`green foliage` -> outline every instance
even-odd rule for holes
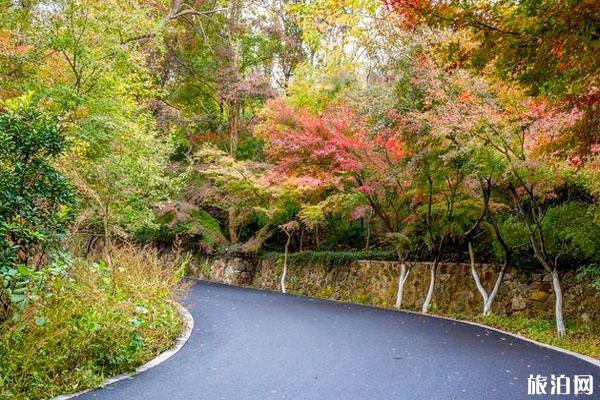
[[[68,164],[68,174],[75,183],[85,199],[90,213],[86,223],[92,226],[102,226],[105,220],[108,224],[109,234],[126,238],[134,237],[144,230],[155,228],[155,216],[153,211],[161,201],[166,201],[180,188],[185,174],[169,174],[167,170],[173,147],[170,141],[158,136],[152,121],[147,114],[130,119],[119,128],[119,133],[114,135],[106,145],[102,155],[97,157],[73,157]]]
[[[369,26],[364,24],[365,17],[373,17],[381,3],[373,0],[346,0],[342,1],[332,0],[317,0],[308,2],[291,2],[286,6],[296,18],[301,29],[303,43],[312,55],[313,64],[319,61],[327,61],[328,57],[339,56],[352,57],[342,50],[364,40],[369,37]],[[340,31],[346,34],[340,35]]]
[[[193,237],[198,239],[205,247],[214,249],[223,244],[225,241],[220,222],[204,210],[194,210],[191,214],[191,219],[184,229],[187,234],[191,234]]]
[[[48,117],[29,108],[19,108],[15,110],[7,110],[0,115],[0,215],[1,231],[0,235],[3,251],[0,263],[13,262],[27,263],[32,249],[50,242],[63,232],[69,221],[69,208],[73,206],[75,200],[72,187],[54,166],[55,160],[61,156],[67,144],[64,134],[57,119]]]
[[[29,296],[38,299],[27,304],[19,318],[9,321],[0,326],[0,397],[4,399],[41,399],[98,386],[106,377],[129,371],[170,347],[181,329],[181,322],[178,313],[170,303],[174,298],[180,276],[178,266],[157,258],[154,252],[116,251],[113,257],[116,269],[110,271],[102,261],[95,263],[79,260],[72,267],[51,268],[31,281],[27,288]]]
[[[590,286],[596,290],[600,297],[600,266],[596,264],[591,264],[580,268],[577,272],[577,280],[580,282],[584,280],[589,279],[590,283]]]
[[[329,106],[357,91],[359,87],[359,82],[356,76],[356,65],[348,63],[338,63],[332,62],[332,64],[316,69],[309,64],[305,64],[298,66],[294,72],[294,76],[287,89],[287,101],[292,105],[300,108],[303,107],[315,114],[321,113]]]
[[[5,110],[0,113],[0,280],[12,301],[21,305],[24,299],[23,284],[30,272],[28,265],[34,263],[34,259],[43,260],[44,255],[51,251],[65,232],[72,217],[72,208],[76,202],[73,188],[64,176],[54,166],[56,159],[60,157],[66,148],[67,142],[58,120],[37,112],[28,105],[12,101]]]
[[[526,269],[531,267],[537,265],[531,254],[528,233],[525,226],[518,220],[510,216],[501,215],[502,219],[497,222],[498,229],[503,240],[511,253],[512,263],[511,267],[518,268],[522,268]],[[506,256],[503,249],[494,233],[493,227],[488,223],[483,223],[483,228],[491,238],[491,255],[493,260],[497,262],[503,262]]]
[[[469,316],[459,315],[458,318],[465,319],[488,325],[526,337],[539,342],[548,344],[570,350],[596,358],[600,357],[600,339],[597,334],[600,329],[600,325],[597,321],[585,322],[585,323],[573,320],[566,320],[566,326],[570,334],[564,337],[557,337],[555,330],[555,322],[551,320],[534,318],[523,316],[509,316],[492,315],[488,317],[478,316]]]
[[[549,256],[558,259],[561,264],[566,264],[570,267],[587,263],[600,263],[600,225],[593,219],[593,206],[580,202],[571,201],[549,208],[543,222],[543,228],[547,248],[550,253]]]
[[[40,108],[61,116],[71,145],[59,163],[61,169],[69,178],[85,202],[79,215],[78,228],[98,235],[100,225],[111,235],[129,238],[152,227],[154,216],[152,210],[160,200],[165,200],[177,185],[165,175],[165,169],[172,150],[170,140],[158,135],[155,118],[150,114],[146,102],[157,94],[145,65],[145,54],[137,39],[141,35],[146,38],[144,43],[152,42],[158,25],[143,2],[132,2],[76,0],[61,0],[39,12],[21,12],[16,3],[7,7],[5,12],[13,17],[10,31],[1,30],[0,38],[6,39],[8,47],[23,54],[20,73],[7,72],[12,78],[0,79],[0,92],[7,97],[31,91]],[[11,60],[0,57],[0,72],[11,68]],[[18,31],[19,40],[12,36]]]
[[[264,158],[263,151],[264,141],[249,135],[244,135],[246,136],[241,137],[237,150],[237,158],[241,160],[251,160],[258,161]]]
[[[382,250],[365,250],[361,251],[307,251],[292,253],[288,254],[288,263],[295,265],[308,266],[312,264],[318,264],[333,267],[337,267],[342,266],[354,261],[365,260],[397,261],[397,256],[394,251]],[[268,260],[276,262],[283,258],[283,254],[275,252],[267,252],[260,255],[262,258]]]
[[[414,84],[413,79],[414,71],[412,67],[410,58],[407,58],[400,63],[397,70],[398,76],[394,84],[393,91],[394,99],[397,101],[396,108],[405,112],[416,110],[422,110],[425,97],[425,92],[426,88]]]
[[[407,5],[408,1],[394,0],[390,2],[413,23],[422,22],[436,28],[448,28],[452,31],[451,40],[440,40],[441,54],[452,63],[468,64],[479,72],[490,66],[504,79],[517,79],[534,93],[545,93],[559,97],[583,92],[594,80],[600,64],[594,55],[598,52],[597,29],[599,22],[597,5],[592,2],[580,1],[529,0],[521,1],[485,1],[467,2],[456,0],[442,2],[428,1],[413,2],[412,6]]]
[[[325,215],[323,209],[320,205],[308,205],[310,206],[303,207],[299,214],[300,219],[308,228],[312,230],[316,229],[321,226],[325,223]]]

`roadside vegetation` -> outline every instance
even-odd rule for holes
[[[176,265],[169,265],[154,252],[146,250],[140,253],[135,250],[125,248],[114,251],[112,256],[114,267],[110,268],[102,261],[75,259],[58,259],[42,271],[27,273],[26,299],[21,309],[15,311],[9,320],[3,323],[0,333],[0,394],[3,399],[44,399],[62,394],[76,392],[102,384],[105,379],[134,369],[172,346],[175,339],[183,329],[181,317],[173,304],[182,289],[179,283],[183,270]]]
[[[566,320],[566,327],[569,331],[569,335],[562,337],[557,337],[555,330],[554,321],[520,316],[505,317],[507,316],[494,315],[486,317],[482,316],[468,316],[459,314],[452,317],[476,322],[520,335],[527,338],[543,343],[573,351],[596,359],[600,359],[600,339],[598,333],[600,330],[600,324],[596,321],[592,321],[588,323],[584,323],[574,320]]]

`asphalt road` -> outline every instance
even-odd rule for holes
[[[461,323],[419,315],[202,282],[196,282],[183,303],[195,318],[195,328],[187,344],[174,356],[163,363],[132,378],[80,396],[76,399],[131,400],[308,399],[312,400],[473,399],[479,400],[508,399],[573,398],[569,396],[551,395],[550,374],[563,374],[571,379],[576,375],[593,375],[594,394],[580,398],[600,399],[600,368],[577,358],[493,331]],[[530,374],[548,376],[547,395],[527,396],[527,379]]]

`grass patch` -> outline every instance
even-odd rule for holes
[[[488,317],[476,316],[454,315],[455,318],[477,322],[523,336],[536,341],[573,351],[582,354],[598,359],[600,359],[600,321],[591,321],[586,323],[577,321],[569,320],[565,321],[567,330],[567,336],[561,338],[556,335],[556,329],[554,320],[544,320],[521,316],[503,316],[493,315]]]
[[[0,399],[44,399],[97,386],[109,377],[133,370],[173,345],[174,340],[181,332],[183,323],[172,303],[182,288],[179,283],[182,273],[176,265],[165,265],[154,252],[122,249],[113,253],[113,269],[103,264],[82,260],[76,261],[64,274],[48,276],[42,287],[32,288],[29,294],[31,300],[17,317],[4,322],[0,327]]]

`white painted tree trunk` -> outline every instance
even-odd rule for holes
[[[286,294],[286,286],[287,266],[288,252],[289,246],[291,239],[291,235],[288,235],[288,239],[287,239],[285,247],[284,258],[283,269],[280,281],[280,285],[282,293]]]
[[[558,337],[562,337],[566,335],[566,331],[563,318],[562,307],[562,292],[558,272],[555,267],[551,272],[552,279],[555,296],[555,313],[557,333]]]
[[[530,240],[535,256],[547,272],[551,275],[554,293],[555,293],[555,316],[557,332],[557,337],[562,337],[566,335],[566,331],[563,318],[562,307],[562,293],[559,276],[557,268],[557,260],[556,258],[554,264],[550,265],[538,246],[538,242],[536,240],[535,232],[530,230]]]
[[[398,281],[397,295],[396,298],[395,308],[400,309],[401,307],[403,295],[403,291],[406,280],[410,271],[406,266],[405,263],[400,263],[400,271]]]
[[[487,316],[486,311],[490,312],[489,311],[488,301],[489,297],[487,292],[483,286],[478,275],[475,264],[475,259],[473,247],[470,241],[468,243],[468,247],[470,258],[471,273],[474,280],[477,288],[483,300],[483,314]]]
[[[435,282],[436,273],[438,261],[436,257],[430,268],[430,281],[428,290],[427,295],[422,307],[422,312],[424,313],[428,313],[431,303],[433,297]]]
[[[280,282],[281,292],[285,294],[286,292],[286,288],[285,284],[287,272],[287,260],[284,261],[283,271],[282,273]]]
[[[471,241],[470,243],[469,241],[468,246],[470,258],[471,270],[472,275],[478,290],[482,297],[483,303],[483,315],[487,316],[491,315],[491,311],[493,302],[498,292],[503,280],[505,273],[507,265],[505,263],[498,274],[494,287],[490,294],[486,291],[481,282],[475,266],[475,256]]]
[[[505,267],[502,268],[498,274],[494,287],[491,293],[488,294],[483,287],[479,279],[477,271],[472,267],[471,271],[479,291],[482,297],[483,303],[483,310],[482,314],[485,316],[491,315],[492,306],[500,287],[504,277],[505,273]]]
[[[491,315],[491,311],[492,305],[499,291],[501,285],[503,281],[507,266],[505,263],[501,269],[497,277],[494,287],[492,291],[489,295],[487,300],[484,306],[484,311],[482,315],[487,316]]]

